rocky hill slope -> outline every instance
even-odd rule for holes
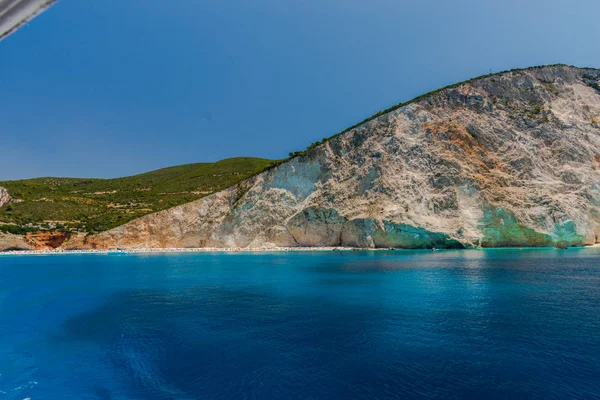
[[[92,236],[74,238],[64,244],[63,248],[153,247],[338,246],[414,248],[444,247],[557,246],[563,247],[596,243],[600,232],[600,126],[600,71],[563,66],[548,66],[507,72],[477,79],[435,92],[393,109],[335,137],[280,165],[225,190],[196,201],[140,218],[118,228]]]

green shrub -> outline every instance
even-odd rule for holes
[[[23,227],[16,225],[0,225],[0,232],[12,234],[17,235],[24,235],[31,232],[36,232],[40,230],[36,228]]]

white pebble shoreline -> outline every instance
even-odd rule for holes
[[[298,252],[331,251],[373,251],[390,250],[388,249],[374,249],[346,247],[275,247],[273,248],[143,248],[111,250],[106,249],[98,250],[34,250],[12,251],[0,252],[0,256],[5,255],[54,255],[77,254],[133,254],[156,253],[204,253],[219,252],[226,253],[249,252]]]

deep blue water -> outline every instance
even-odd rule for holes
[[[0,399],[236,399],[539,398],[600,398],[600,250],[512,250],[416,252],[338,252],[243,254],[0,256]]]

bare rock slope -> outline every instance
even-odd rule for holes
[[[8,204],[10,204],[14,202],[14,201],[5,188],[0,186],[0,207],[2,207]]]
[[[18,235],[16,235],[0,232],[0,252],[8,251],[12,251],[31,250],[31,246],[26,242],[25,237]]]
[[[600,126],[600,70],[558,66],[548,66],[508,72],[477,79],[441,90],[394,109],[337,136],[305,153],[231,188],[194,202],[141,218],[116,229],[93,236],[69,240],[62,248],[158,247],[338,246],[416,248],[442,247],[569,246],[596,243],[600,229]]]

